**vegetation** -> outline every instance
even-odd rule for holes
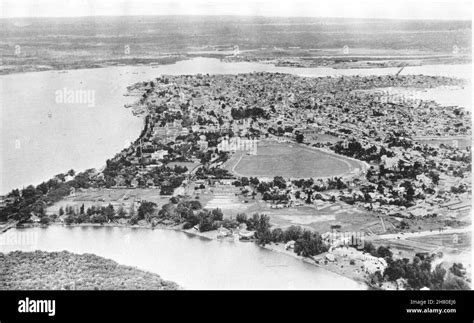
[[[377,249],[370,243],[366,243],[363,250],[376,257],[383,257],[387,262],[387,267],[382,274],[379,270],[370,276],[369,281],[375,285],[379,285],[385,281],[390,282],[396,282],[401,279],[406,283],[406,288],[417,290],[426,287],[437,290],[451,289],[458,290],[466,290],[470,288],[465,278],[465,271],[462,264],[455,263],[450,267],[448,272],[442,264],[438,264],[433,269],[432,262],[438,256],[435,254],[430,255],[426,253],[417,253],[411,261],[407,258],[399,259],[393,259],[391,251],[387,247],[381,246]]]
[[[114,261],[91,254],[74,254],[66,251],[58,252],[45,252],[41,251],[29,252],[14,251],[7,254],[0,253],[0,269],[2,276],[0,283],[0,290],[24,290],[47,289],[55,290],[62,289],[71,289],[88,290],[92,289],[111,290],[134,290],[139,289],[170,290],[179,289],[177,284],[161,279],[159,275],[137,269],[132,267],[120,265]]]

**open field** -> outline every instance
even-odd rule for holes
[[[454,140],[450,138],[440,138],[438,139],[416,139],[417,142],[421,144],[425,144],[430,145],[439,146],[443,144],[447,146],[453,146],[453,144]],[[466,138],[462,138],[464,139],[456,139],[458,147],[462,149],[466,149],[464,148],[469,147],[472,145],[472,139]]]
[[[408,238],[407,240],[429,244],[435,246],[464,250],[469,251],[471,247],[471,243],[472,237],[470,232],[463,232],[458,234],[439,234],[416,238]]]
[[[227,209],[223,208],[225,218],[235,217],[239,213],[246,213],[249,217],[255,213],[265,214],[269,216],[273,228],[278,227],[284,228],[293,225],[297,225],[323,233],[331,230],[331,225],[341,225],[340,230],[345,232],[364,231],[367,225],[375,221],[379,221],[377,217],[368,211],[362,210],[342,202],[337,202],[333,204],[328,203],[318,206],[301,206],[278,209],[272,208],[270,203],[257,199],[248,201],[248,203],[241,202],[239,206]],[[204,198],[199,200],[206,206],[206,201],[212,201],[212,199]]]
[[[309,228],[322,233],[327,232],[332,230],[331,226],[336,225],[340,225],[340,231],[347,232],[360,232],[366,223],[372,222],[377,218],[366,211],[360,211],[349,205],[341,203],[338,203],[321,209],[317,209],[312,207],[302,207],[282,209],[269,209],[264,213],[269,215],[272,223],[276,226],[281,227],[286,227],[292,225],[299,225],[303,227]]]
[[[257,151],[257,155],[236,154],[233,156],[234,160],[229,163],[233,172],[239,176],[266,178],[272,178],[275,176],[281,176],[285,178],[313,178],[330,177],[348,175],[357,168],[362,167],[356,162],[340,156],[336,156],[322,151],[295,144],[283,144],[275,143],[271,144],[259,145]]]

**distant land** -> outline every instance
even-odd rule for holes
[[[0,38],[1,74],[29,71],[96,67],[118,64],[165,64],[195,56],[221,57],[234,56],[237,46],[239,60],[258,60],[284,57],[313,58],[341,56],[350,61],[369,60],[418,60],[410,64],[452,63],[457,62],[470,62],[472,21],[400,20],[331,18],[306,18],[214,16],[129,16],[122,17],[39,18],[16,18],[0,19]],[[331,65],[338,62],[315,61],[314,64]],[[397,65],[392,61],[385,66]],[[344,45],[349,50],[343,53]]]

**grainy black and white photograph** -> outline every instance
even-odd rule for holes
[[[470,290],[472,286],[472,127],[472,1],[403,1],[347,0],[320,1],[108,0],[2,0],[0,7],[0,290],[251,290]],[[36,303],[30,296],[17,304],[19,314],[49,309],[51,315],[55,307]]]

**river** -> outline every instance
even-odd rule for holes
[[[64,227],[57,224],[46,228],[12,229],[1,235],[0,252],[7,252],[15,250],[30,251],[36,250],[51,251],[60,251],[65,250],[76,253],[91,253],[114,260],[121,264],[133,266],[159,274],[164,279],[173,281],[187,289],[293,289],[332,290],[344,289],[349,290],[366,288],[363,285],[292,257],[259,247],[253,243],[208,240],[204,238],[172,230],[116,227]]]
[[[131,141],[137,138],[142,128],[142,120],[133,116],[129,110],[123,108],[124,104],[130,103],[133,98],[123,96],[127,86],[133,83],[154,78],[162,74],[187,74],[206,73],[213,74],[244,73],[258,71],[289,73],[304,76],[372,75],[395,74],[399,68],[350,69],[277,67],[268,64],[243,62],[237,63],[224,63],[217,59],[207,58],[195,58],[173,64],[154,67],[150,66],[119,66],[91,69],[71,70],[66,72],[56,71],[34,72],[0,76],[0,139],[0,194],[4,194],[14,188],[19,188],[32,184],[37,184],[71,168],[80,171],[90,168],[99,168],[105,165],[106,159],[111,158]],[[401,74],[417,74],[449,76],[467,79],[471,79],[471,65],[426,65],[405,68]],[[470,87],[452,89],[443,95],[443,103],[448,105],[452,97],[458,105],[460,97],[466,97],[463,101],[465,105],[470,104]],[[73,98],[68,101],[61,98],[62,93],[65,98]]]

